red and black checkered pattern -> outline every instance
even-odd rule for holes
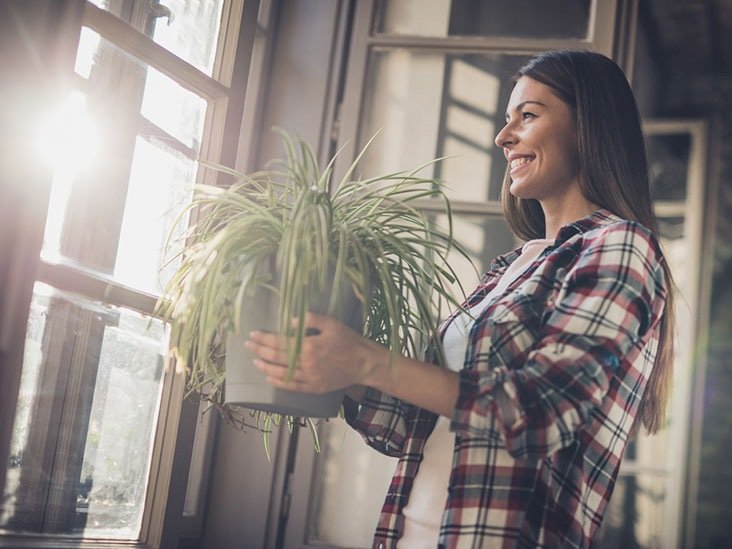
[[[512,547],[588,547],[599,526],[613,489],[631,426],[655,358],[659,334],[659,321],[666,301],[667,289],[659,246],[649,230],[637,223],[621,219],[605,210],[601,210],[562,228],[553,246],[546,249],[474,322],[460,380],[460,394],[451,423],[456,439],[448,497],[441,526],[440,545],[451,548]],[[403,526],[402,512],[420,464],[424,444],[435,423],[436,415],[370,389],[356,416],[348,420],[376,450],[400,458],[375,533],[374,547],[395,547]],[[497,258],[467,301],[469,307],[481,301],[520,253],[520,249]]]

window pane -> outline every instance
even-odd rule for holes
[[[658,219],[659,228],[664,246],[673,248],[677,247],[684,237],[684,232],[685,218],[680,216],[675,217],[663,217]],[[679,271],[684,263],[678,263]]]
[[[470,262],[457,252],[451,252],[449,259],[449,264],[456,272],[460,281],[466,292],[470,292],[477,284],[481,275],[489,270],[491,261],[499,255],[504,254],[520,245],[518,241],[511,231],[503,217],[497,216],[453,214],[453,233],[455,240],[465,248],[477,272],[471,267]],[[448,220],[443,216],[436,216],[436,224],[446,229]],[[457,288],[454,293],[456,297],[460,295]],[[450,311],[441,311],[443,317]]]
[[[202,139],[207,104],[205,100],[106,41],[89,29],[83,29],[75,68],[80,75],[89,78],[84,94],[75,90],[58,123],[51,127],[50,149],[57,158],[42,256],[47,259],[66,258],[116,278],[120,283],[157,296],[175,265],[170,265],[161,274],[162,250],[166,236],[177,214],[190,199],[197,174],[196,156]],[[183,219],[177,229],[182,229],[188,219]]]
[[[224,0],[165,0],[161,3],[150,0],[135,0],[131,2],[120,2],[112,0],[91,0],[92,3],[122,19],[134,28],[150,37],[159,44],[208,75],[212,76]]]
[[[482,54],[454,54],[434,53],[404,49],[379,49],[372,52],[364,95],[360,141],[362,145],[372,136],[379,132],[361,166],[364,173],[372,175],[412,168],[437,157],[448,157],[432,167],[433,174],[446,182],[448,196],[452,199],[477,202],[498,200],[506,165],[502,152],[494,144],[495,135],[504,124],[505,110],[511,90],[510,78],[526,58],[518,55]]]
[[[642,428],[636,439],[631,441],[628,446],[621,467],[621,471],[623,471],[623,464],[627,464],[628,468],[638,465],[651,468],[655,470],[670,472],[678,458],[670,450],[671,442],[669,438],[671,434],[668,429],[664,429],[653,435],[646,435]],[[667,420],[670,424],[679,419],[678,416],[674,417],[673,402],[669,407]]]
[[[16,532],[53,533],[95,538],[138,539],[148,475],[154,428],[159,406],[167,333],[161,322],[123,308],[112,307],[36,283],[27,331],[20,397],[17,407],[6,487],[0,510],[0,528]]]
[[[176,263],[164,264],[164,248],[167,235],[179,212],[191,199],[196,176],[197,163],[158,140],[144,139],[138,136],[136,140],[122,217],[118,243],[104,242],[116,250],[116,259],[111,273],[118,282],[135,289],[157,296],[176,268]],[[75,182],[58,173],[53,179],[42,257],[52,260],[66,256],[64,252],[64,224],[74,220],[70,198]],[[186,217],[180,220],[174,231],[172,240],[173,248],[167,257],[175,256],[175,238],[182,233],[187,223]]]
[[[539,2],[532,0],[482,0],[478,2],[471,0],[379,0],[374,31],[381,33],[438,37],[455,36],[483,36],[539,38],[586,38],[588,31],[591,0],[543,0]]]
[[[649,157],[652,196],[654,200],[667,201],[686,200],[688,172],[691,150],[691,133],[681,133],[679,134],[659,134],[647,136],[647,142]]]
[[[601,549],[613,549],[619,547],[657,549],[664,547],[664,529],[677,526],[665,520],[664,508],[668,490],[666,476],[638,475],[619,478],[608,506],[595,546]]]
[[[135,149],[114,272],[115,279],[128,286],[156,295],[160,294],[161,289],[173,274],[176,264],[163,265],[164,259],[163,254],[166,236],[179,211],[191,198],[196,171],[196,163],[159,142],[151,142],[138,137]],[[185,217],[176,227],[177,234],[181,233],[187,222]]]
[[[207,105],[206,100],[181,86],[176,82],[145,63],[127,53],[88,28],[82,28],[75,67],[76,73],[90,81],[91,96],[100,98],[92,101],[95,111],[99,110],[98,104],[108,101],[107,108],[118,101],[120,106],[129,110],[131,114],[141,113],[146,119],[190,149],[194,155],[199,151]]]

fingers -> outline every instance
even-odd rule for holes
[[[273,364],[283,365],[287,364],[288,360],[286,351],[279,346],[278,337],[275,335],[258,332],[252,332],[249,339],[244,344],[245,348],[252,352],[260,359]]]
[[[337,328],[338,322],[328,317],[308,312],[304,318],[308,336],[301,343],[295,371],[289,371],[288,366],[290,357],[288,351],[295,342],[293,337],[282,338],[279,334],[257,331],[250,332],[248,340],[244,344],[246,349],[255,355],[254,365],[264,374],[268,383],[279,389],[311,393],[322,393],[334,390],[351,383],[350,379],[342,380],[340,376],[333,376],[330,361],[324,360],[327,350],[333,348],[334,343],[341,342]],[[293,323],[298,321],[294,318]]]
[[[285,365],[272,363],[261,359],[256,359],[252,362],[267,378],[268,381],[272,380],[282,383],[304,383],[306,379],[302,371],[297,369],[290,373]]]
[[[258,356],[270,362],[281,364],[289,363],[287,349],[294,344],[294,338],[283,338],[276,334],[257,331],[254,331],[249,334],[249,338],[244,344],[246,348]],[[305,354],[310,347],[307,339],[301,343],[300,352]],[[315,332],[309,328],[312,332],[306,335],[315,335],[321,332]]]
[[[267,382],[276,388],[290,391],[294,391],[308,393],[322,393],[331,390],[311,378],[304,371],[297,369],[290,373],[285,365],[273,364],[260,359],[255,359],[254,364],[265,376]]]
[[[320,334],[327,325],[332,320],[330,317],[311,312],[307,312],[305,315],[305,323],[307,335],[315,335]],[[299,325],[299,318],[296,317],[291,320],[291,325],[294,329]]]
[[[254,331],[250,334],[250,338],[243,345],[256,356],[253,363],[265,376],[268,383],[278,388],[294,391],[309,392],[318,392],[317,388],[312,386],[312,382],[300,367],[291,372],[288,367],[288,356],[286,350],[280,346],[280,338],[275,334]]]
[[[252,341],[260,345],[274,348],[279,346],[280,339],[278,335],[274,333],[270,332],[256,331],[249,332],[249,341]]]

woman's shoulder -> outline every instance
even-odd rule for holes
[[[630,251],[637,250],[643,253],[649,253],[653,255],[662,256],[662,251],[657,238],[651,229],[638,221],[623,218],[606,210],[599,210],[586,219],[584,223],[578,222],[575,227],[576,242],[585,250],[603,248],[619,251]]]
[[[584,234],[584,238],[587,242],[595,245],[612,246],[620,246],[628,248],[646,248],[656,254],[661,254],[660,246],[657,238],[651,229],[638,221],[625,219],[613,215],[613,218],[609,218],[606,223],[599,224],[594,228]]]

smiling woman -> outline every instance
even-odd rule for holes
[[[424,361],[403,357],[392,366],[387,349],[360,336],[334,319],[311,314],[306,320],[316,333],[302,348],[294,375],[287,375],[288,344],[276,336],[254,331],[247,347],[260,357],[257,364],[275,387],[308,393],[347,388],[346,419],[375,450],[399,460],[375,533],[374,546],[407,548],[472,546],[589,547],[597,535],[627,443],[642,425],[652,434],[662,425],[670,378],[672,306],[670,270],[659,246],[657,224],[652,212],[640,122],[632,92],[620,68],[601,54],[584,51],[559,51],[536,55],[516,76],[505,125],[495,139],[510,162],[502,192],[509,224],[516,234],[528,240],[522,247],[498,257],[464,305],[444,322],[440,331],[448,368],[437,367],[429,355]]]
[[[541,201],[547,224],[547,235],[553,235],[564,224],[595,208],[582,195],[579,185],[580,171],[575,126],[575,116],[570,106],[559,98],[550,87],[529,77],[518,78],[510,98],[506,118],[506,124],[495,138],[496,145],[502,148],[509,163],[510,193],[519,198],[532,198]]]

